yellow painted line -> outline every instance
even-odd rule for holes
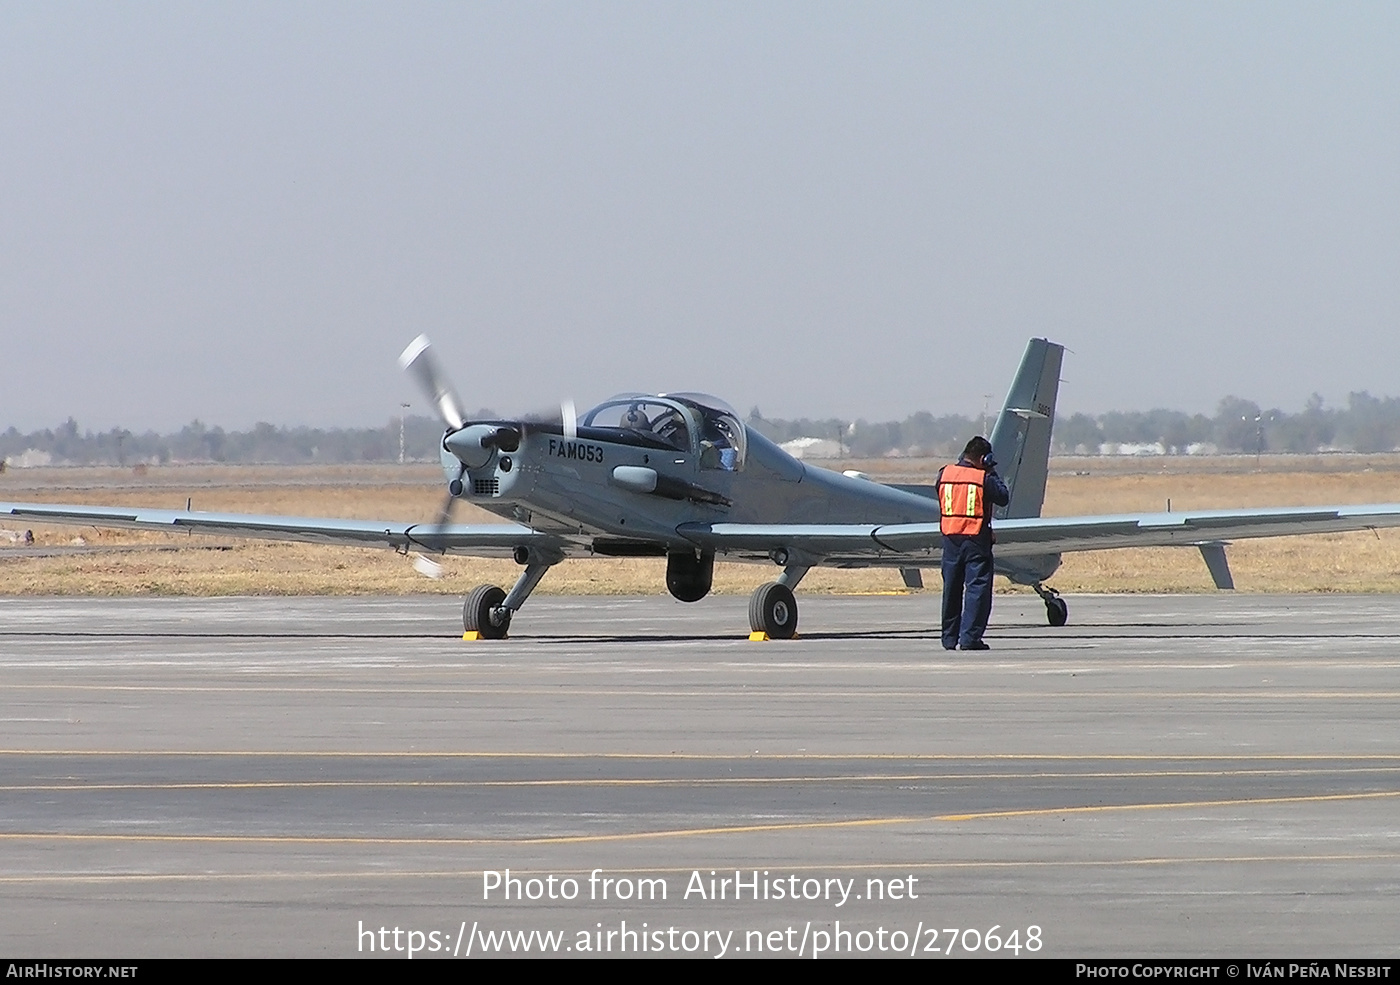
[[[713,827],[587,835],[583,834],[510,838],[423,838],[301,835],[191,835],[161,834],[2,832],[0,841],[41,841],[115,843],[153,842],[157,843],[367,845],[392,846],[525,846],[636,841],[683,837],[840,828],[857,828],[912,823],[935,819],[914,817],[902,817]]]
[[[423,759],[511,759],[582,760],[595,759],[679,761],[911,761],[950,762],[992,761],[1060,762],[1232,762],[1325,761],[1400,762],[1400,753],[1257,753],[1253,754],[1037,753],[783,753],[582,752],[449,750],[432,751],[374,750],[253,750],[65,749],[0,749],[0,756],[52,756],[97,757],[134,756],[192,758],[198,757],[299,758]]]
[[[356,780],[218,781],[146,783],[60,783],[0,785],[0,793],[47,792],[105,792],[125,790],[167,791],[202,790],[365,788],[402,788],[445,789],[560,787],[669,787],[838,783],[939,782],[966,780],[1191,778],[1224,777],[1289,777],[1400,773],[1400,765],[1338,769],[1184,770],[1097,772],[1041,772],[884,774],[880,773],[756,777],[566,778],[531,780]]]
[[[780,698],[913,698],[925,699],[1008,698],[1004,690],[963,690],[940,681],[930,689],[856,690],[759,689],[727,685],[699,689],[587,688],[568,687],[564,692],[557,686],[533,688],[458,687],[378,688],[268,686],[89,685],[7,684],[7,690],[120,692],[125,693],[255,694],[310,694],[478,696],[548,696],[718,698],[761,700]],[[1250,701],[1332,699],[1359,700],[1400,700],[1400,691],[1346,690],[1270,690],[1266,686],[1244,685],[1232,690],[1191,691],[1145,690],[1141,691],[1089,690],[1026,691],[1014,696],[1024,700],[1059,699],[1198,699]]]
[[[779,869],[786,873],[823,872],[920,871],[1045,868],[1050,869],[1219,864],[1384,862],[1400,860],[1400,853],[1341,853],[1333,854],[1161,857],[1066,860],[994,860],[896,861],[878,863],[767,865],[768,870]],[[394,870],[376,869],[360,871],[298,871],[219,873],[215,872],[35,874],[0,876],[0,885],[110,883],[328,880],[471,879],[482,877],[484,870]],[[713,866],[699,865],[687,867],[607,868],[608,875],[683,875]],[[578,874],[586,877],[591,870],[562,868],[540,869],[512,869],[512,874],[521,876]]]
[[[1037,809],[985,812],[940,816],[933,819],[941,821],[957,821],[1068,814],[1099,813],[1103,812],[1261,805],[1359,800],[1388,798],[1400,796],[1400,790],[1349,794],[1309,795],[1286,797],[1211,800],[1146,804],[1085,806],[1055,809]]]
[[[1285,797],[1050,808],[926,816],[905,816],[706,827],[618,833],[541,836],[521,838],[422,838],[303,835],[180,835],[176,834],[0,832],[0,841],[43,841],[109,843],[285,844],[429,846],[529,846],[641,841],[706,836],[866,828],[937,822],[952,822],[1019,817],[1106,812],[1351,801],[1398,797],[1400,791]]]

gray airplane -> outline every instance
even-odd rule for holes
[[[0,515],[28,521],[207,533],[304,542],[387,547],[406,553],[512,557],[523,569],[511,589],[480,585],[465,600],[463,620],[467,638],[504,639],[513,617],[552,566],[569,557],[666,557],[666,588],[679,601],[696,602],[710,593],[715,558],[774,565],[778,576],[754,591],[748,608],[754,638],[792,639],[799,619],[794,590],[813,566],[898,568],[907,587],[921,587],[920,568],[938,566],[941,553],[940,511],[934,486],[884,485],[855,472],[839,473],[805,464],[745,425],[732,406],[701,393],[620,394],[577,416],[566,405],[559,421],[468,420],[426,337],[420,336],[401,354],[400,363],[427,393],[446,426],[440,449],[448,497],[438,522],[408,523],[0,502]],[[1043,339],[1031,339],[994,428],[990,442],[1012,496],[995,514],[997,572],[1041,595],[1050,625],[1065,625],[1068,605],[1045,581],[1058,569],[1064,552],[1142,546],[1187,546],[1199,549],[1218,588],[1233,588],[1224,545],[1234,539],[1400,526],[1400,504],[1207,511],[1041,518],[1063,346]],[[504,518],[504,524],[470,525],[450,523],[451,506],[465,500]]]

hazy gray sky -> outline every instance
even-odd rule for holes
[[[1027,337],[1042,334],[1068,345],[1062,409],[1210,409],[1227,392],[1296,411],[1313,390],[1340,404],[1350,389],[1400,395],[1400,5],[1249,3],[378,3],[10,3],[0,5],[0,426],[49,427],[72,413],[84,427],[174,427],[195,417],[223,424],[378,424],[418,397],[393,360],[419,331],[435,339],[468,405],[511,412],[634,389],[705,389],[769,414],[895,417],[917,410],[979,412],[988,392],[998,404]]]

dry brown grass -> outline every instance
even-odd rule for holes
[[[55,526],[34,528],[37,546],[64,546],[80,536],[87,546],[111,549],[54,557],[24,557],[0,543],[0,594],[173,595],[462,593],[481,581],[508,585],[519,569],[508,561],[447,557],[444,578],[435,582],[416,573],[406,559],[387,551]],[[145,476],[114,469],[15,470],[0,476],[0,499],[181,508],[189,497],[200,510],[387,519],[430,518],[441,503],[440,479],[433,468],[358,467],[300,468],[210,466],[198,468],[150,468]],[[1400,501],[1400,460],[1386,456],[1347,462],[1341,472],[1337,458],[1266,460],[1257,472],[1252,459],[1056,462],[1047,493],[1047,515],[1159,511],[1170,497],[1174,509]],[[1243,591],[1400,592],[1400,530],[1240,542],[1229,550],[1236,583]],[[1189,592],[1213,590],[1204,564],[1195,550],[1162,548],[1070,554],[1052,583],[1067,592]],[[551,572],[539,591],[557,594],[664,594],[664,562],[658,559],[567,561]],[[803,583],[803,592],[850,593],[899,590],[896,572],[816,570]],[[776,573],[768,566],[718,564],[715,591],[744,594]],[[899,481],[927,481],[940,462],[904,461],[849,464]],[[491,516],[466,506],[455,515],[460,522],[491,522]],[[937,588],[937,573],[928,572],[928,588]]]
[[[1102,475],[1090,466],[1088,475],[1053,475],[1047,488],[1046,515],[1068,515],[1161,511],[1170,497],[1173,510],[1400,502],[1400,472],[1391,455],[1346,473],[1321,470],[1333,464],[1328,458],[1281,459],[1294,471],[1226,471],[1240,466],[1240,459],[1217,460],[1223,469],[1216,473],[1197,471],[1206,460],[1191,461],[1191,472],[1159,467],[1156,471]],[[1384,531],[1240,541],[1228,550],[1237,589],[1260,592],[1400,592],[1400,529]],[[1200,554],[1193,549],[1161,548],[1067,554],[1053,584],[1064,592],[1185,592],[1214,590]]]

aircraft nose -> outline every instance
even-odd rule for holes
[[[500,429],[492,425],[474,424],[448,434],[444,440],[444,447],[462,462],[469,469],[480,468],[488,464],[497,446],[497,432],[511,429]],[[518,432],[512,432],[516,437],[518,447]]]

